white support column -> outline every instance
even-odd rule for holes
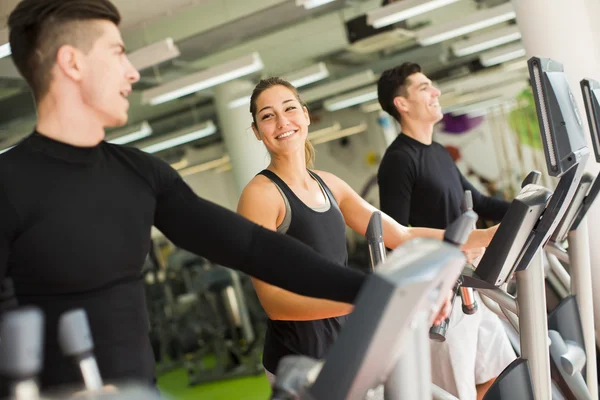
[[[228,103],[246,93],[250,93],[255,86],[251,82],[239,80],[225,83],[215,88],[215,104],[219,122],[220,130],[232,164],[232,171],[238,195],[252,178],[269,164],[269,156],[263,143],[257,140],[251,127],[252,117],[249,111],[249,104],[231,108]]]

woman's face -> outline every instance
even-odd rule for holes
[[[262,92],[256,100],[256,108],[257,112],[255,118],[257,124],[252,127],[258,140],[262,140],[270,153],[274,155],[280,155],[304,149],[304,144],[307,138],[310,121],[307,108],[302,106],[293,91],[282,85],[276,85]]]

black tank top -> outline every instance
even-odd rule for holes
[[[329,200],[330,206],[327,211],[316,211],[308,206],[299,199],[283,180],[270,170],[264,170],[259,173],[265,176],[275,183],[287,199],[292,217],[286,234],[291,236],[307,244],[324,257],[347,268],[346,226],[343,216],[332,193],[322,179],[316,174],[310,171],[311,176],[319,183]],[[263,356],[263,364],[266,370],[275,374],[280,359],[288,355],[304,355],[317,359],[323,358],[330,345],[335,341],[347,316],[307,321],[294,321],[268,320]]]

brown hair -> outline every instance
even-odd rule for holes
[[[55,63],[58,50],[61,46],[69,44],[87,53],[91,48],[102,32],[92,24],[85,22],[97,20],[108,20],[119,26],[121,18],[117,8],[108,0],[23,0],[17,5],[8,18],[9,36],[13,62],[32,90],[37,101],[41,100],[48,92],[52,77],[51,73]]]
[[[394,98],[398,96],[408,97],[407,86],[409,76],[415,73],[422,72],[421,66],[418,64],[410,62],[405,62],[399,66],[387,70],[382,73],[378,81],[378,100],[383,110],[389,114],[399,122],[401,121],[401,117],[394,103]]]
[[[252,115],[254,127],[257,127],[256,119],[257,107],[256,103],[259,96],[266,90],[277,85],[286,87],[291,91],[302,106],[306,108],[306,104],[302,101],[296,88],[289,82],[279,77],[271,77],[266,79],[262,79],[255,87],[251,96],[250,107],[250,111]],[[307,168],[312,168],[314,163],[315,151],[313,146],[307,138],[305,142],[305,160]]]

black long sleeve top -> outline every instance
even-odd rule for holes
[[[6,277],[13,279],[16,299],[20,305],[35,305],[45,313],[45,356],[41,382],[43,387],[80,382],[81,378],[72,361],[62,356],[57,339],[57,321],[62,313],[73,308],[83,308],[87,312],[101,374],[108,383],[129,380],[150,384],[154,381],[154,361],[148,337],[149,326],[141,270],[150,246],[151,226],[155,226],[177,246],[195,253],[221,265],[233,268],[275,285],[305,295],[352,303],[365,279],[364,274],[330,262],[299,241],[263,228],[237,214],[197,196],[172,168],[162,160],[136,149],[102,142],[94,147],[77,147],[54,140],[34,131],[17,146],[0,156],[0,280]]]
[[[471,190],[474,210],[481,218],[500,222],[511,204],[503,200],[485,196],[475,189],[459,171],[447,150],[437,142],[427,145],[401,133],[387,149],[378,170],[378,180],[381,210],[404,226],[426,227],[443,229],[461,215],[461,204],[465,190]]]

